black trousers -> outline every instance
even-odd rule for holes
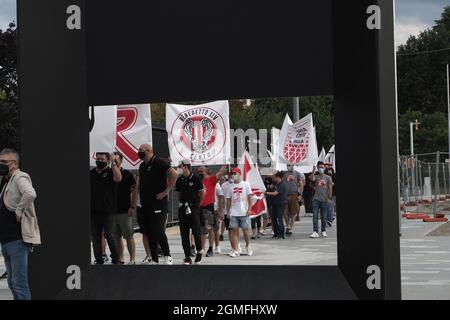
[[[179,207],[179,225],[182,243],[183,250],[186,258],[189,258],[191,255],[190,230],[192,229],[192,233],[194,237],[195,245],[197,252],[202,250],[200,222],[200,209],[191,207],[191,214],[185,215],[185,207]]]
[[[167,212],[167,208],[164,208],[155,212],[155,210],[144,207],[142,207],[143,212],[142,216],[144,231],[143,233],[148,237],[150,251],[152,260],[159,263],[158,252],[158,243],[162,250],[164,256],[170,256],[170,250],[167,237],[165,232],[168,214]]]
[[[114,215],[97,212],[92,212],[91,217],[91,232],[92,242],[95,260],[97,264],[103,264],[102,247],[102,237],[103,231],[111,253],[112,264],[117,264],[119,255],[119,243],[118,230]]]
[[[251,219],[251,225],[252,229],[259,229],[257,230],[261,229],[261,218],[262,216],[261,215],[255,218]]]
[[[303,197],[304,201],[305,211],[307,213],[312,213],[313,211],[313,207],[312,202],[314,194],[310,192],[304,192]]]

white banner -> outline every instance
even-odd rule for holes
[[[217,101],[215,102],[199,105],[187,105],[167,104],[166,111],[166,128],[168,135],[168,139],[170,155],[173,166],[177,166],[182,160],[190,160],[193,166],[206,165],[217,165],[230,164],[230,136],[229,113],[229,106],[228,101]]]
[[[95,120],[94,127],[90,134],[91,151],[90,162],[91,166],[95,166],[95,152],[106,152],[119,151],[124,157],[122,167],[126,169],[138,169],[141,162],[137,155],[138,147],[145,143],[152,144],[152,136],[151,113],[149,104],[144,104],[140,105],[124,105],[116,107],[95,107]]]
[[[90,108],[89,113],[91,123],[90,140],[90,165],[95,167],[95,152],[105,152],[110,153],[115,150],[116,140],[115,138],[116,134],[117,112],[117,106],[104,106],[98,107]],[[91,112],[93,108],[93,113]]]
[[[315,134],[315,130],[313,126],[313,121],[312,114],[309,114],[294,124],[292,122],[288,115],[286,115],[280,134],[279,147],[279,163],[290,164],[296,166],[312,166],[316,164],[318,156],[317,153],[317,144]]]

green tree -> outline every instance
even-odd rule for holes
[[[440,19],[435,21],[435,26],[422,32],[417,36],[411,36],[405,44],[399,46],[397,54],[398,78],[398,96],[399,112],[403,113],[409,110],[415,110],[430,113],[437,111],[446,112],[447,108],[446,77],[446,71],[445,64],[450,62],[450,28],[450,6],[445,7]]]
[[[18,92],[17,61],[16,38],[16,28],[15,24],[11,23],[6,31],[0,30],[0,148],[9,147],[18,149],[19,145],[19,129]]]

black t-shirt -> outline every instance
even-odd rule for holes
[[[91,170],[90,174],[91,192],[91,212],[94,213],[95,212],[109,214],[117,214],[117,191],[118,183],[114,182],[113,177],[113,173],[111,168],[107,168],[99,174],[96,169]]]
[[[191,205],[198,207],[200,198],[199,195],[199,191],[205,189],[199,177],[192,173],[187,177],[181,174],[177,180],[175,188],[176,191],[180,192],[180,198],[179,196],[180,203],[188,203]]]
[[[156,195],[164,191],[167,187],[167,171],[171,168],[169,163],[155,156],[147,163],[143,162],[139,168],[139,185],[140,199],[142,207],[151,210],[161,210],[167,208],[167,196],[161,200],[156,200]]]
[[[1,193],[0,200],[0,243],[3,244],[14,241],[22,239],[21,224],[17,222],[15,212],[9,211],[6,207],[4,203],[4,194],[1,194],[2,191],[7,182],[6,178],[3,178],[0,184],[0,195]]]
[[[122,177],[122,181],[118,183],[117,198],[117,213],[122,214],[127,213],[131,205],[131,193],[132,187],[136,185],[136,182],[131,172],[125,169],[121,169]]]

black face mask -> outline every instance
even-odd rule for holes
[[[101,170],[107,167],[107,162],[97,161],[96,160],[96,164],[97,168]]]
[[[145,151],[140,151],[136,154],[138,154],[139,159],[144,160],[146,153]]]
[[[202,174],[198,174],[199,177],[202,181],[204,179],[204,175]]]
[[[0,176],[7,176],[9,173],[9,166],[5,164],[0,164]]]

